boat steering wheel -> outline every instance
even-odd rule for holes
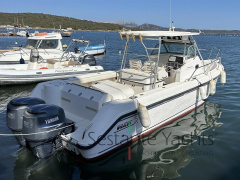
[[[77,54],[79,50],[80,49],[76,46],[74,49],[74,52]]]

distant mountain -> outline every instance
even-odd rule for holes
[[[24,26],[20,24],[24,22],[24,24],[30,26],[34,28],[36,27],[50,29],[57,28],[61,25],[62,28],[71,28],[75,30],[100,30],[107,31],[109,30],[114,31],[118,31],[123,29],[123,28],[127,29],[136,30],[157,30],[166,31],[170,29],[167,27],[158,26],[153,24],[147,24],[147,23],[140,25],[135,22],[131,21],[124,21],[124,20],[112,22],[113,21],[97,22],[77,19],[64,16],[59,16],[47,14],[39,13],[0,13],[0,25],[11,25]],[[225,35],[240,35],[240,30],[202,30],[201,29],[202,34]],[[198,32],[201,30],[196,29],[189,29],[175,28],[176,31],[181,31]]]
[[[64,16],[59,16],[47,14],[37,13],[0,13],[0,25],[12,25],[23,26],[22,22],[27,25],[33,27],[45,28],[50,29],[57,28],[61,25],[62,28],[71,28],[75,30],[80,30],[78,29],[85,30],[110,30],[117,31],[127,27],[125,27],[121,25],[116,24],[95,22],[86,20],[82,20],[74,18],[72,18]],[[17,24],[18,21],[21,24]]]
[[[135,22],[131,21],[118,20],[120,21],[104,21],[100,23],[109,23],[121,25],[126,27],[135,28],[139,26],[140,25]]]
[[[121,21],[116,21],[115,23],[123,26],[136,28],[137,27],[140,25],[138,24],[137,23],[132,21],[128,21],[120,20]]]
[[[144,30],[148,30],[161,31],[166,31],[170,29],[168,28],[159,26],[152,24],[148,24],[147,23],[137,26],[138,29]]]

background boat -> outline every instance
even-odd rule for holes
[[[29,33],[25,30],[22,30],[17,32],[17,36],[23,37],[27,37],[27,33]]]
[[[104,44],[101,44],[92,46],[84,47],[79,47],[80,52],[81,51],[85,51],[86,54],[96,55],[100,55],[105,53],[106,51],[106,45]]]
[[[59,33],[63,36],[61,37],[71,37],[71,36],[73,32],[69,31],[65,29],[60,29],[52,31],[55,33]]]

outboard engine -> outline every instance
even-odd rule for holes
[[[32,49],[31,51],[30,58],[30,62],[34,62],[32,63],[37,62],[38,62],[39,56],[40,58],[39,53],[37,49]]]
[[[31,70],[39,69],[38,64],[39,63],[42,61],[39,61],[40,59],[39,53],[37,49],[32,49],[31,51],[30,58],[30,62],[28,64],[28,68],[26,69]]]
[[[53,154],[55,149],[58,148],[60,142],[56,138],[59,134],[63,132],[64,131],[63,127],[61,130],[61,127],[65,126],[65,115],[64,111],[61,107],[54,105],[49,105],[43,104],[39,105],[29,106],[25,112],[23,116],[23,134],[32,134],[24,136],[33,153],[36,157],[40,159],[49,157]]]
[[[23,124],[23,114],[25,110],[26,110],[28,106],[40,104],[45,104],[45,101],[41,99],[33,97],[19,97],[10,101],[7,106],[7,124],[8,128],[12,130],[13,134],[22,134]],[[19,145],[23,146],[27,146],[26,145],[25,137],[17,135],[19,136],[15,136],[17,141]]]
[[[82,60],[82,64],[89,64],[91,66],[95,66],[96,64],[96,60],[94,56],[92,55],[85,55]]]

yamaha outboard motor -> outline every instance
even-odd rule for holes
[[[7,106],[7,125],[9,129],[11,129],[14,134],[22,134],[23,124],[23,114],[25,110],[26,110],[28,106],[40,104],[46,104],[44,103],[46,102],[41,99],[33,97],[19,97],[10,101]],[[17,141],[19,145],[24,146],[26,146],[26,142],[24,137],[20,135],[16,136],[15,136]]]
[[[94,56],[92,55],[85,55],[82,60],[82,64],[89,64],[91,66],[95,66],[96,64],[96,60]]]
[[[24,136],[34,155],[40,159],[49,157],[50,156],[54,153],[54,150],[58,148],[59,144],[59,143],[56,138],[59,135],[65,130],[61,127],[65,127],[65,115],[64,111],[61,107],[54,105],[49,105],[43,104],[39,105],[29,106],[25,112],[23,116],[23,134],[32,134]]]

